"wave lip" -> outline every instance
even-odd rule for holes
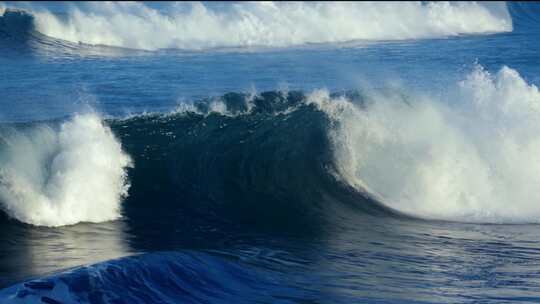
[[[120,216],[120,201],[126,196],[129,185],[125,169],[131,165],[130,157],[123,152],[120,144],[115,138],[110,129],[104,125],[96,114],[77,115],[57,128],[44,125],[20,131],[7,130],[0,134],[0,164],[0,201],[2,209],[10,216],[28,224],[48,226],[59,226],[73,224],[80,222],[99,222],[116,219]]]
[[[453,3],[444,2],[426,3],[417,2],[397,3],[350,3],[286,3],[259,2],[255,3],[236,3],[229,6],[197,3],[178,3],[168,6],[166,11],[152,8],[142,3],[117,3],[85,4],[69,9],[67,15],[60,17],[47,11],[40,10],[33,11],[37,30],[45,35],[70,42],[150,50],[173,48],[193,50],[234,47],[283,47],[316,43],[335,43],[360,40],[400,40],[455,36],[463,34],[481,34],[512,31],[512,21],[505,4]]]

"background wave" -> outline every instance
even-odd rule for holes
[[[43,9],[28,9],[35,19],[36,30],[45,35],[70,42],[150,50],[169,48],[196,50],[230,47],[281,47],[314,43],[330,43],[360,40],[400,40],[454,36],[462,34],[480,34],[512,31],[512,19],[504,3],[483,4],[472,2],[444,2],[422,3],[418,2],[396,3],[350,3],[275,3],[271,2],[239,3],[228,6],[218,4],[188,3],[176,3],[160,9],[141,3],[111,3],[71,5],[65,14],[55,14]]]

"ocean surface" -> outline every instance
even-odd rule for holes
[[[0,2],[0,303],[540,303],[540,3],[426,3],[62,3]]]

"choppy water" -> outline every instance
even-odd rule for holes
[[[0,302],[11,303],[497,303],[540,302],[540,247],[537,238],[540,213],[540,126],[539,5],[535,3],[277,3],[121,4],[9,3],[0,3],[0,260]]]

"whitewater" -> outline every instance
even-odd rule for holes
[[[399,40],[501,32],[510,32],[513,24],[506,8],[503,4],[480,5],[476,3],[464,3],[434,2],[430,3],[410,2],[403,4],[389,3],[340,3],[264,2],[236,3],[226,7],[222,3],[215,6],[198,3],[174,3],[164,12],[142,3],[120,3],[110,2],[103,4],[85,3],[82,8],[72,5],[67,8],[67,16],[58,16],[47,10],[30,10],[35,19],[36,30],[45,35],[71,42],[152,50],[168,48],[193,49],[197,50],[213,48],[236,47],[279,47],[318,43],[344,42],[358,40]]]

